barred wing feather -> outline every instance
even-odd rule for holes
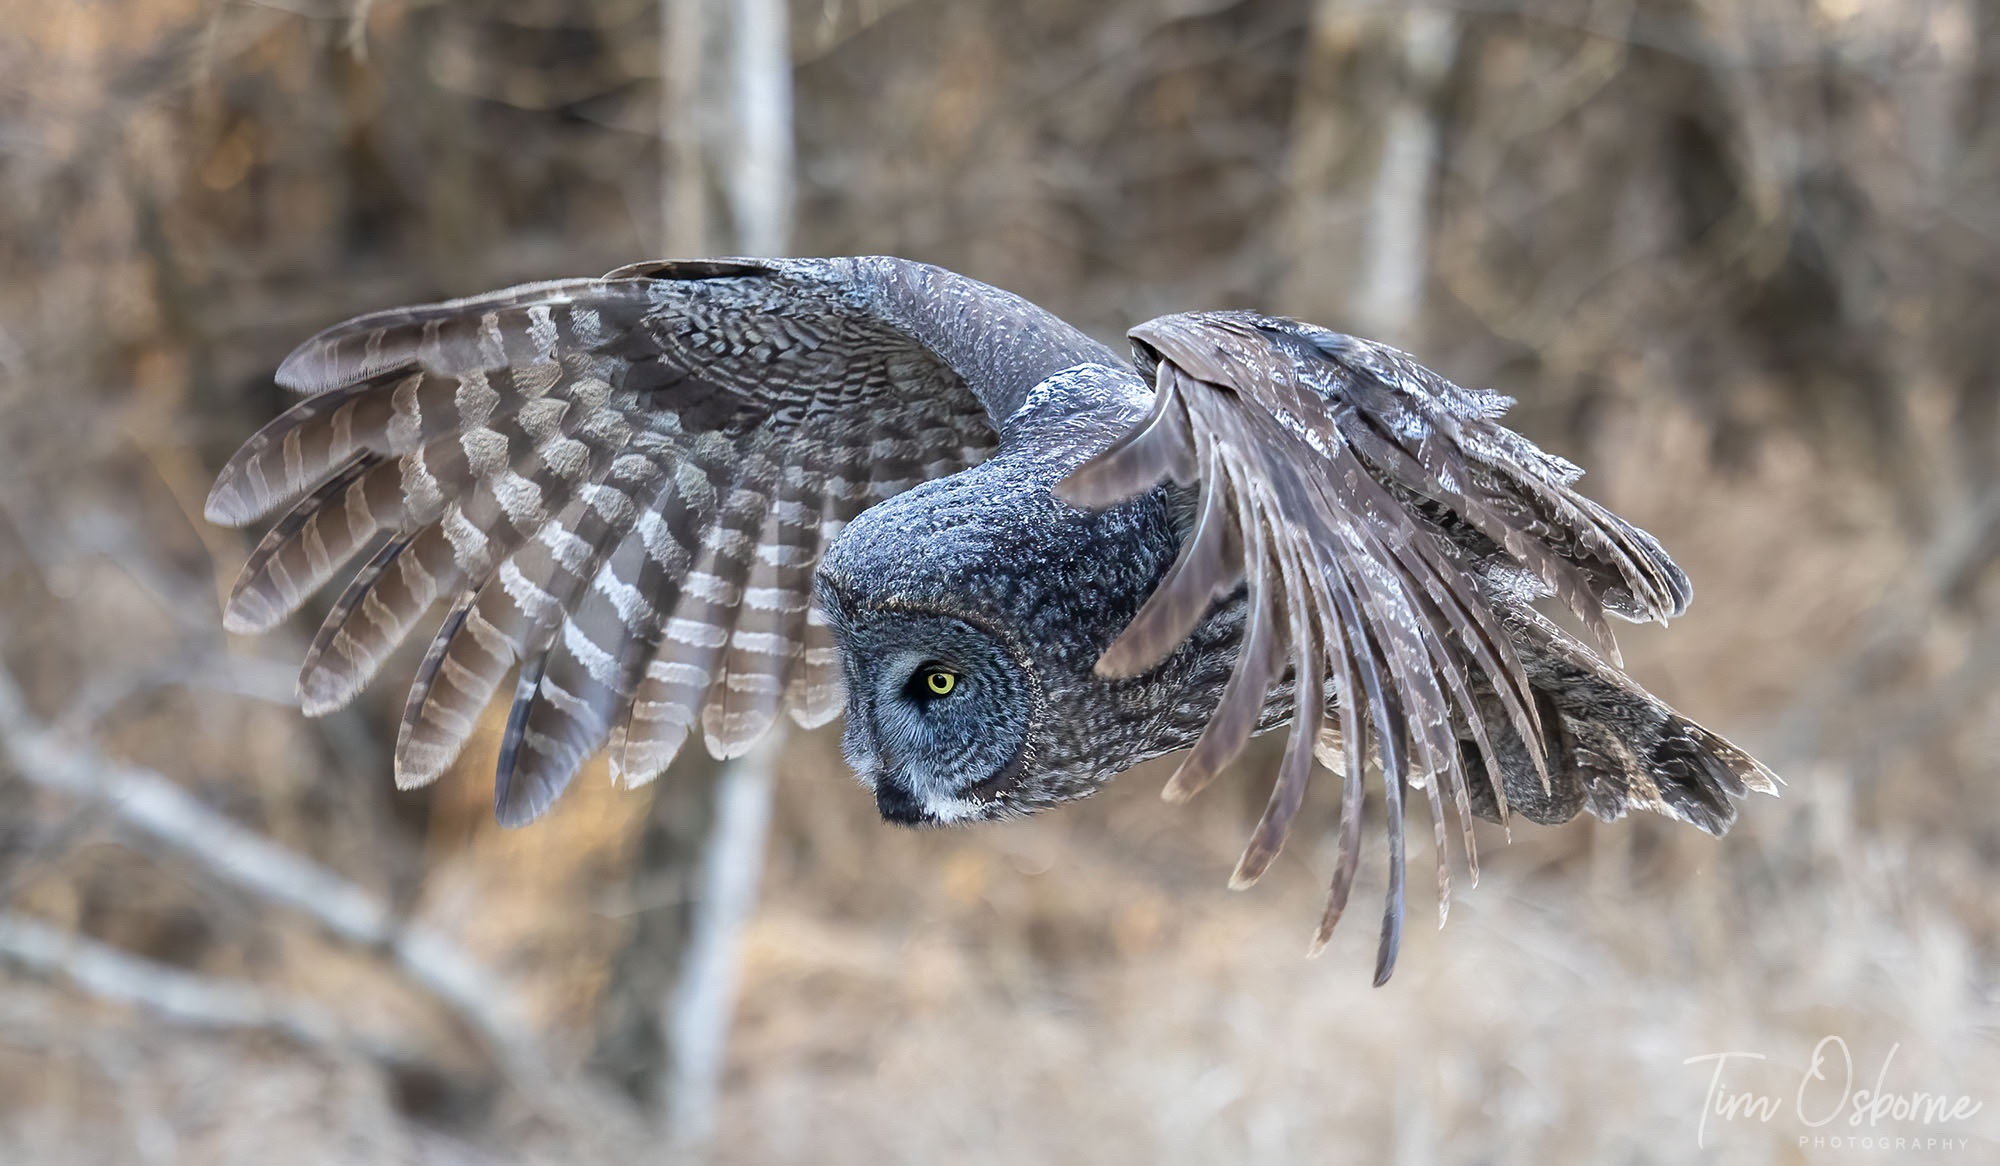
[[[1617,660],[1605,614],[1663,621],[1686,608],[1688,581],[1653,539],[1571,489],[1579,471],[1498,424],[1506,399],[1457,387],[1389,347],[1255,312],[1210,312],[1161,317],[1131,332],[1139,364],[1156,382],[1152,412],[1058,488],[1075,503],[1104,506],[1171,478],[1200,488],[1200,507],[1176,563],[1096,667],[1106,675],[1137,675],[1166,658],[1219,599],[1243,589],[1246,625],[1233,673],[1203,733],[1167,786],[1169,798],[1191,797],[1242,751],[1288,667],[1298,693],[1319,692],[1298,710],[1268,805],[1235,872],[1237,886],[1256,880],[1276,856],[1300,807],[1315,756],[1345,771],[1338,859],[1314,949],[1323,946],[1344,910],[1357,868],[1364,764],[1375,756],[1385,777],[1390,880],[1377,959],[1377,983],[1392,971],[1402,926],[1404,797],[1413,790],[1427,802],[1436,840],[1441,914],[1449,904],[1446,824],[1456,818],[1474,879],[1473,802],[1507,813],[1499,744],[1522,743],[1539,786],[1550,787],[1548,710],[1520,656],[1516,603],[1552,595],[1578,616],[1608,660]]]
[[[271,628],[357,560],[363,560],[310,646],[299,685],[305,711],[322,714],[350,701],[438,604],[445,614],[416,673],[399,730],[395,761],[400,785],[425,784],[451,764],[508,675],[516,678],[495,789],[500,819],[520,824],[545,811],[586,758],[609,743],[616,776],[632,784],[656,777],[695,732],[718,757],[741,754],[784,712],[810,726],[834,717],[843,703],[833,644],[810,605],[812,571],[824,544],[861,509],[904,488],[982,461],[997,441],[977,394],[908,332],[868,310],[836,274],[810,261],[635,264],[603,278],[532,284],[475,298],[368,315],[320,333],[282,363],[279,382],[306,396],[249,441],[225,466],[206,505],[211,521],[242,526],[289,507],[252,554],[226,605],[232,631]]]

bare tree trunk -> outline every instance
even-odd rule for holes
[[[1337,321],[1343,327],[1404,345],[1413,344],[1428,270],[1429,215],[1440,140],[1435,101],[1457,51],[1458,19],[1450,10],[1356,5],[1345,0],[1321,0],[1316,6],[1293,118],[1284,238],[1293,262],[1282,290],[1287,309],[1303,316]]]
[[[793,189],[793,100],[787,5],[783,0],[735,0],[730,59],[733,74],[729,81],[733,127],[725,154],[737,248],[749,255],[781,255],[789,246]]]
[[[703,255],[711,245],[703,145],[703,64],[711,0],[661,0],[661,91],[660,130],[662,150],[661,253],[665,258]]]
[[[740,934],[754,907],[764,856],[776,759],[782,747],[782,731],[774,727],[754,751],[723,766],[714,801],[714,820],[707,836],[681,976],[662,1011],[664,1042],[671,1059],[659,1107],[677,1144],[700,1147],[712,1138],[736,990]]]
[[[754,907],[764,854],[775,765],[784,736],[782,718],[752,751],[722,767],[681,977],[662,1011],[670,1067],[661,1106],[676,1142],[685,1147],[704,1146],[712,1136],[736,988],[740,934]],[[791,228],[793,145],[789,13],[785,0],[734,0],[730,36],[731,133],[721,151],[733,216],[736,250],[747,255],[778,255],[788,248]]]
[[[1434,108],[1436,92],[1456,52],[1457,18],[1447,10],[1417,9],[1402,15],[1399,46],[1405,80],[1387,111],[1364,237],[1363,281],[1355,311],[1357,326],[1366,333],[1409,345],[1421,309],[1428,267],[1429,210],[1440,136]]]
[[[678,1148],[696,1152],[712,1138],[737,981],[740,934],[753,910],[765,851],[775,761],[782,747],[783,730],[775,725],[755,750],[730,762],[712,763],[693,742],[657,784],[631,881],[639,915],[600,1012],[599,1066],[655,1110]],[[793,167],[792,86],[787,7],[782,0],[662,0],[662,238],[668,255],[704,255],[715,249],[710,174],[719,175],[728,206],[732,249],[739,254],[776,255],[790,245]]]

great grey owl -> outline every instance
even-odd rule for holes
[[[1238,311],[1166,316],[1134,329],[1132,362],[1023,299],[936,267],[877,258],[663,262],[366,316],[321,332],[282,363],[277,380],[305,397],[246,443],[221,472],[205,512],[235,526],[290,507],[252,554],[226,606],[230,630],[269,630],[354,559],[367,556],[310,645],[299,685],[304,712],[320,715],[351,700],[436,603],[445,611],[410,691],[394,754],[399,786],[429,783],[451,763],[499,685],[516,675],[495,790],[501,822],[530,822],[601,747],[621,783],[654,779],[696,729],[716,757],[740,755],[784,713],[810,728],[846,711],[844,751],[888,821],[913,824],[995,819],[1081,798],[1140,761],[1191,748],[1165,793],[1186,799],[1214,779],[1256,732],[1292,724],[1271,796],[1234,878],[1253,882],[1280,851],[1316,761],[1345,775],[1338,855],[1318,944],[1341,915],[1357,866],[1365,768],[1384,774],[1390,874],[1377,982],[1391,971],[1402,917],[1405,798],[1427,801],[1446,893],[1447,823],[1456,821],[1472,863],[1471,816],[1546,822],[1646,808],[1720,834],[1747,790],[1775,791],[1767,768],[1645,692],[1621,672],[1605,616],[1664,621],[1688,605],[1689,582],[1654,539],[1572,489],[1580,471],[1498,424],[1508,399],[1457,387],[1394,349],[1285,319]],[[1572,611],[1597,644],[1589,648],[1533,606],[1546,598]]]

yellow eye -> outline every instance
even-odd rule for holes
[[[951,694],[955,689],[958,678],[956,674],[942,669],[932,669],[926,672],[924,679],[927,690],[933,695],[942,697]]]

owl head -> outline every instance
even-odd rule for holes
[[[1005,455],[949,478],[931,481],[867,510],[844,530],[818,569],[818,602],[841,650],[847,699],[843,751],[887,821],[923,825],[1007,817],[1088,795],[1105,776],[1141,760],[1157,730],[1150,692],[1164,677],[1107,680],[1092,672],[1096,658],[1131,618],[1167,566],[1175,548],[1169,505],[1158,491],[1107,511],[1078,510],[1050,494],[1072,459],[1039,459],[1031,452]]]

